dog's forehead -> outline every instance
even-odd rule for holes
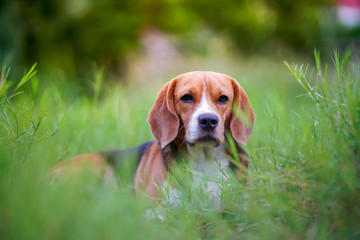
[[[203,88],[204,82],[204,78],[200,75],[196,75],[191,74],[187,75],[182,75],[178,77],[178,80],[176,86],[178,90],[200,90]]]
[[[230,79],[231,78],[226,75],[222,74],[207,74],[205,80],[205,81],[207,92],[215,93],[220,94],[231,94],[233,91],[232,83],[231,83]]]
[[[224,74],[213,72],[202,72],[191,72],[183,74],[178,77],[177,88],[178,90],[189,91],[201,91],[201,93],[206,86],[206,92],[211,92],[215,91],[220,92],[220,91],[231,92],[232,90],[232,85],[230,79],[230,77]]]

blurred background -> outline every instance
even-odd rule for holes
[[[360,34],[360,0],[300,0],[296,1],[286,0],[199,0],[195,1],[183,0],[102,0],[3,0],[0,4],[0,56],[10,62],[14,66],[13,71],[22,73],[36,62],[41,73],[46,74],[55,70],[62,71],[70,80],[83,84],[87,76],[97,67],[104,67],[107,75],[104,81],[124,81],[128,79],[135,81],[147,81],[160,78],[169,73],[180,73],[185,70],[193,70],[187,66],[212,69],[212,66],[227,65],[226,59],[239,57],[244,60],[256,56],[280,57],[280,62],[285,59],[290,60],[297,56],[303,58],[312,57],[314,47],[324,54],[332,54],[334,49],[343,49],[349,46],[358,46]],[[205,60],[212,59],[213,64],[209,67],[199,64]]]
[[[98,0],[0,0],[0,239],[170,239],[176,240],[191,239],[360,239],[360,197],[360,105],[359,92],[360,0]],[[83,177],[56,182],[50,181],[49,171],[60,161],[79,154],[134,146],[154,138],[147,122],[148,113],[161,86],[167,81],[182,73],[196,70],[208,70],[222,72],[234,77],[245,89],[256,114],[256,126],[245,148],[252,162],[243,181],[225,182],[222,196],[223,210],[208,208],[204,204],[205,194],[189,186],[184,190],[186,198],[181,206],[163,205],[165,221],[150,221],[142,216],[151,203],[134,197],[133,187],[120,179],[115,187],[104,187],[102,180],[86,172]]]

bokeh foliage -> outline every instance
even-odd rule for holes
[[[111,0],[51,0],[5,0],[0,3],[0,54],[12,54],[16,64],[22,63],[27,67],[35,62],[41,62],[39,68],[57,67],[63,69],[69,74],[75,74],[88,71],[91,62],[99,63],[116,72],[122,72],[126,55],[137,49],[140,35],[148,29],[159,29],[167,33],[189,33],[196,34],[196,30],[200,26],[226,36],[234,42],[234,46],[243,51],[250,52],[255,52],[266,49],[275,42],[294,49],[300,49],[324,46],[324,39],[326,33],[321,24],[320,9],[331,6],[331,1],[321,0],[314,1],[308,0],[291,1],[287,0],[199,0],[195,1],[183,0],[123,0],[119,1]],[[181,45],[186,47],[186,42]]]

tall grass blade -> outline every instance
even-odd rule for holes
[[[37,64],[36,62],[26,74],[26,71],[24,75],[16,87],[14,91],[14,92],[22,86],[34,76],[37,72],[35,69],[35,68]]]

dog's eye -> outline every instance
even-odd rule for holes
[[[189,94],[187,94],[183,95],[180,99],[182,102],[186,103],[190,103],[194,102],[194,98]]]
[[[226,104],[229,100],[229,98],[227,96],[223,95],[221,95],[218,100],[217,103],[222,104]]]

